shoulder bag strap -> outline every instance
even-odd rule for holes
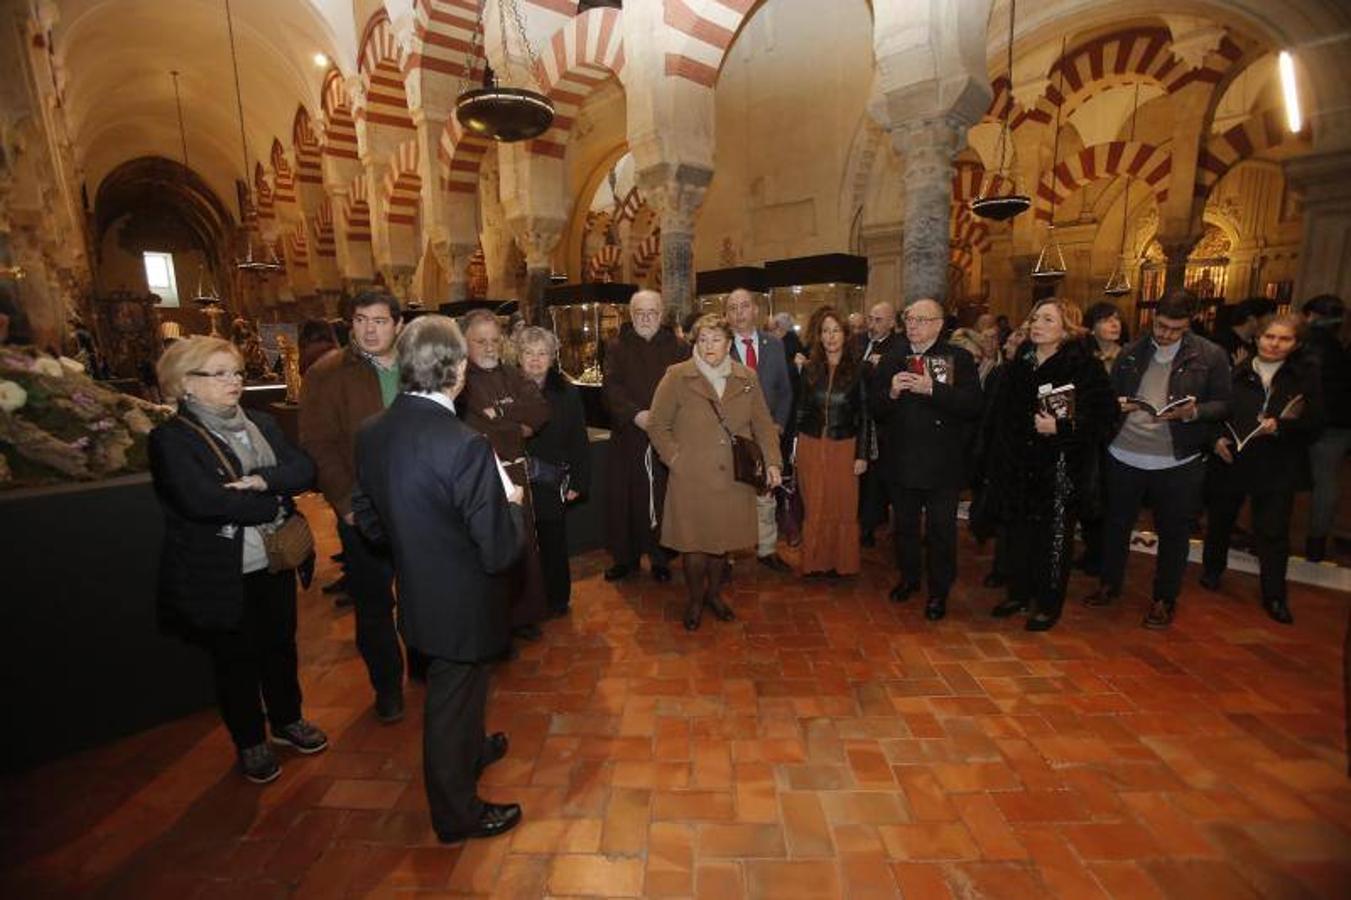
[[[234,481],[238,481],[240,477],[236,472],[233,465],[222,451],[217,443],[212,439],[207,430],[184,416],[180,415],[178,420],[197,433],[213,451],[217,458]]]
[[[720,425],[729,438],[735,439],[736,436],[731,432],[726,423],[725,418],[718,404],[710,398],[707,398],[709,403],[718,419]]]

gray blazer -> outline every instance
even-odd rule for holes
[[[757,329],[757,363],[756,372],[772,417],[781,432],[787,427],[792,408],[793,394],[786,356],[781,340],[761,329]],[[736,361],[745,364],[742,352],[743,348],[739,338],[734,337],[731,351]]]

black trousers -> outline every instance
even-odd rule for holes
[[[921,578],[921,516],[923,520],[924,567],[927,571],[928,596],[946,599],[956,576],[956,554],[958,490],[954,488],[919,489],[903,487],[891,481],[888,486],[895,518],[894,541],[896,559],[902,583],[919,585]]]
[[[378,696],[396,693],[402,690],[404,660],[394,618],[395,600],[393,590],[394,570],[392,560],[388,553],[372,545],[356,528],[338,519],[338,531],[344,554],[348,577],[348,589],[353,599],[356,645],[367,667],[371,683]]]
[[[301,693],[297,674],[298,662],[295,638],[297,621],[295,575],[291,572],[272,574],[264,570],[243,576],[243,616],[238,630],[211,632],[203,636],[213,662],[218,702],[221,715],[237,748],[242,749],[265,742],[265,717],[275,730],[301,719]]]
[[[868,468],[860,479],[859,492],[859,515],[860,529],[863,534],[869,535],[879,526],[886,523],[889,503],[887,487],[878,460],[870,461]]]
[[[1207,523],[1203,557],[1203,569],[1208,573],[1220,575],[1227,566],[1231,533],[1245,499],[1251,499],[1252,531],[1259,564],[1261,597],[1266,602],[1286,601],[1286,577],[1289,553],[1289,530],[1292,513],[1294,491],[1289,485],[1268,483],[1258,479],[1249,484],[1220,483],[1210,485],[1206,492]]]
[[[1152,599],[1174,604],[1180,592],[1182,577],[1187,563],[1191,530],[1200,510],[1205,473],[1204,462],[1199,458],[1183,465],[1161,470],[1143,470],[1125,464],[1108,455],[1105,466],[1107,504],[1103,522],[1103,558],[1101,581],[1110,590],[1119,594],[1123,583],[1131,532],[1136,523],[1142,504],[1147,501],[1152,508],[1158,541]]]
[[[540,560],[548,606],[551,612],[564,612],[570,607],[571,583],[566,525],[566,519],[547,520],[537,518],[535,524]]]
[[[605,524],[607,548],[616,564],[637,566],[645,553],[653,565],[667,565],[671,557],[660,544],[660,526],[668,475],[655,450],[651,450],[652,482],[649,486],[646,447],[628,443],[616,444],[612,438],[606,469]],[[653,526],[651,516],[654,502],[658,525]]]
[[[478,767],[485,743],[485,712],[489,683],[489,667],[484,663],[454,661],[432,656],[428,661],[423,740],[425,786],[432,823],[439,835],[452,834],[472,827],[483,812],[483,803],[477,793]]]

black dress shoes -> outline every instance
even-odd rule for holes
[[[710,599],[705,599],[705,605],[712,611],[713,615],[721,621],[726,622],[734,621],[736,617],[734,612],[726,603],[719,599]]]
[[[393,724],[403,719],[405,714],[405,704],[403,695],[401,690],[377,695],[375,703],[375,713],[378,721],[384,724]]]
[[[984,587],[989,588],[998,588],[1007,585],[1007,578],[1002,574],[993,571],[986,575],[982,582]]]
[[[667,583],[671,581],[672,575],[669,567],[665,565],[655,564],[651,568],[651,575],[655,582],[662,583]]]
[[[1112,605],[1118,597],[1118,593],[1104,586],[1100,586],[1097,590],[1084,598],[1083,602],[1086,606],[1098,608]]]
[[[876,539],[872,532],[866,532],[861,535],[860,542],[861,546],[865,548],[871,548],[876,546]]]
[[[791,573],[791,567],[779,557],[775,552],[771,554],[757,557],[760,564],[777,573],[784,574]]]
[[[518,824],[522,817],[521,807],[517,804],[497,804],[485,802],[483,811],[474,825],[463,830],[447,832],[437,831],[438,840],[444,844],[453,844],[468,839],[494,837],[508,832]]]
[[[1293,624],[1293,616],[1285,600],[1278,600],[1276,601],[1264,601],[1263,606],[1269,617],[1278,623],[1288,625]]]
[[[512,635],[518,639],[530,642],[534,642],[540,640],[543,634],[542,630],[535,624],[526,624],[512,629]]]
[[[919,590],[919,583],[898,582],[891,590],[888,597],[894,602],[904,602],[909,600],[912,594]]]
[[[1004,618],[1012,616],[1016,614],[1023,614],[1028,612],[1029,606],[1026,601],[1011,599],[1007,599],[996,605],[991,611],[991,616],[997,618]]]
[[[1154,600],[1142,624],[1146,628],[1157,630],[1167,628],[1173,621],[1175,609],[1175,604],[1162,600]]]
[[[1030,616],[1025,626],[1025,630],[1032,632],[1042,632],[1047,631],[1054,627],[1058,620],[1058,615],[1052,615],[1048,613],[1039,612]]]
[[[606,569],[603,576],[605,581],[610,582],[618,581],[624,579],[634,572],[635,567],[629,564],[618,563]]]
[[[508,751],[509,743],[508,736],[503,732],[496,732],[486,738],[477,767],[477,772],[481,774],[486,768],[504,757]]]
[[[1308,537],[1306,540],[1305,551],[1305,557],[1310,562],[1321,562],[1326,558],[1328,541],[1327,537]]]
[[[946,598],[938,597],[930,597],[926,604],[924,614],[926,619],[930,621],[938,621],[944,618],[946,614]]]
[[[1204,572],[1199,579],[1199,584],[1208,591],[1218,591],[1220,587],[1221,574],[1217,573]]]

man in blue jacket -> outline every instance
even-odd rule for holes
[[[1148,628],[1165,629],[1172,621],[1187,560],[1192,526],[1200,510],[1205,473],[1204,455],[1213,445],[1228,414],[1231,385],[1229,358],[1221,347],[1189,331],[1197,300],[1190,292],[1179,290],[1166,294],[1156,308],[1149,333],[1121,351],[1110,377],[1125,416],[1105,462],[1106,507],[1103,528],[1103,561],[1100,588],[1084,601],[1091,606],[1108,606],[1121,592],[1132,530],[1144,501],[1151,505],[1157,538],[1157,559],[1151,606],[1143,624]],[[1157,416],[1141,404],[1141,399],[1157,410],[1175,401],[1186,400]]]
[[[358,494],[352,502],[361,531],[373,540],[388,543],[393,553],[399,598],[399,623],[406,643],[428,657],[423,749],[425,784],[433,826],[442,843],[503,834],[522,818],[519,805],[487,803],[476,792],[480,772],[507,752],[506,734],[484,734],[489,662],[507,650],[511,607],[497,576],[511,568],[522,552],[525,533],[520,488],[510,484],[487,439],[457,418],[453,402],[465,384],[468,350],[458,327],[447,317],[429,314],[410,323],[397,342],[401,392],[387,410],[365,423],[357,435]]]
[[[781,340],[761,327],[758,306],[750,291],[738,288],[729,294],[725,306],[725,315],[735,334],[731,351],[736,360],[756,372],[770,412],[780,434],[786,429],[793,404],[793,392],[784,349]],[[757,496],[758,533],[757,556],[761,563],[776,572],[787,573],[791,569],[777,554],[777,529],[774,493]]]

